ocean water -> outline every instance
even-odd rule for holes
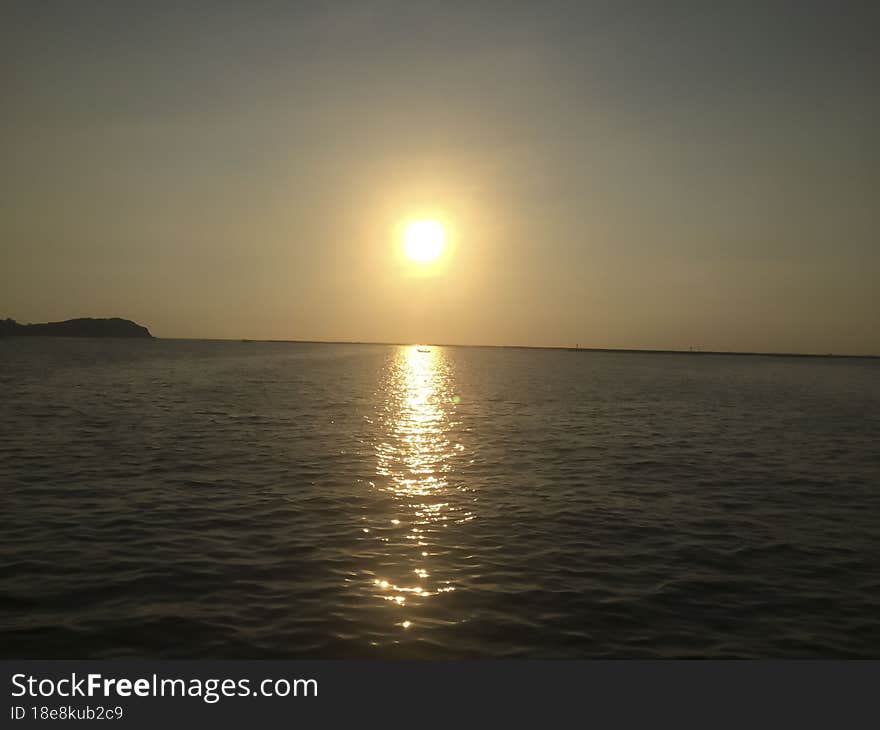
[[[619,353],[440,347],[422,353],[413,347],[159,340],[145,341],[12,338],[0,342],[0,653],[5,657],[273,658],[880,657],[880,360]]]

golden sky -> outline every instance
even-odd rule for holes
[[[169,3],[12,3],[2,33],[4,105],[0,183],[0,315],[33,322],[81,316],[123,316],[167,337],[252,338],[859,353],[880,352],[878,149],[878,76],[869,3],[842,14],[829,3],[364,2],[217,4],[208,9]],[[429,275],[400,258],[400,226],[416,218],[443,222],[448,249]]]

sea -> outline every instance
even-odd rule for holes
[[[880,359],[223,341],[35,338],[0,338],[0,655],[6,658],[755,658],[880,657]]]

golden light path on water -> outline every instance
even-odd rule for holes
[[[401,537],[382,538],[388,542],[387,575],[378,570],[372,578],[375,595],[395,608],[394,624],[408,630],[416,621],[406,611],[457,589],[454,581],[444,573],[440,558],[455,541],[447,530],[475,518],[473,512],[461,504],[463,487],[449,484],[454,461],[465,448],[449,439],[458,399],[454,392],[450,364],[441,348],[400,347],[386,380],[384,405],[380,420],[382,437],[376,442],[378,487],[389,493],[395,504],[395,516],[389,521],[405,534]]]

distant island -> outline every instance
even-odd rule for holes
[[[94,337],[135,338],[153,338],[148,329],[129,320],[115,317],[113,318],[80,318],[57,322],[30,324],[20,324],[12,319],[0,320],[0,336]]]

